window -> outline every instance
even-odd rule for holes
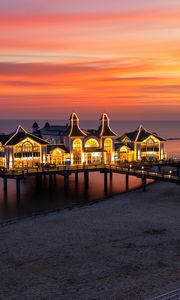
[[[151,138],[147,140],[147,144],[152,144],[156,142]]]
[[[111,163],[112,155],[112,140],[110,138],[106,138],[104,142],[104,149],[106,152],[106,157],[105,162],[107,163]]]
[[[25,142],[22,146],[22,152],[29,152],[27,153],[32,152],[33,152],[33,145],[29,142]]]
[[[73,149],[77,149],[81,150],[82,148],[82,141],[79,139],[75,139],[73,142]]]
[[[87,140],[85,144],[85,147],[90,148],[98,148],[99,146],[99,144],[97,140],[90,138],[92,139]]]
[[[15,158],[20,162],[21,160],[22,164],[22,167],[26,167],[26,162],[30,160],[31,160],[31,165],[32,167],[34,163],[35,165],[35,162],[40,161],[40,151],[41,153],[40,145],[32,140],[25,139],[25,140],[14,146],[14,158]]]
[[[73,142],[73,163],[76,164],[81,164],[82,158],[82,141],[79,139],[75,139]]]
[[[106,138],[104,142],[104,150],[108,151],[106,152],[111,152],[112,150],[112,140],[110,138]]]
[[[63,163],[64,159],[63,153],[62,153],[60,149],[56,149],[52,151],[51,158],[51,162],[54,164],[59,165]]]

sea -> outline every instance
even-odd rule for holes
[[[108,180],[108,189],[104,191],[103,174],[95,173],[91,173],[89,177],[89,188],[85,187],[83,174],[79,174],[79,182],[78,187],[75,186],[73,173],[70,177],[69,187],[68,191],[64,191],[63,178],[61,175],[57,176],[52,189],[49,189],[48,176],[43,178],[43,183],[41,191],[38,189],[35,179],[32,177],[27,178],[21,182],[21,198],[17,200],[15,182],[13,179],[8,180],[8,193],[5,197],[3,190],[3,183],[1,178],[0,181],[0,222],[26,217],[34,215],[47,213],[53,211],[67,209],[71,209],[77,206],[89,205],[97,201],[101,201],[105,199],[113,197],[115,195],[126,192],[125,175],[113,174],[113,181]],[[112,129],[120,136],[126,132],[135,130],[139,125],[143,125],[144,128],[149,131],[154,132],[167,139],[165,146],[165,150],[169,158],[180,159],[180,121],[163,121],[123,120],[111,120],[110,123]],[[0,120],[0,134],[5,133],[11,133],[15,131],[19,125],[23,126],[27,131],[31,130],[32,124],[36,121],[41,129],[47,121],[52,125],[65,125],[68,121],[59,120]],[[96,129],[99,125],[99,121],[95,120],[81,120],[80,125],[81,129]],[[129,189],[130,190],[140,187],[141,183],[140,179],[130,176]]]

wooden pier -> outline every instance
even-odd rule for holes
[[[43,176],[49,176],[49,186],[51,190],[53,183],[53,177],[55,182],[56,175],[64,176],[64,189],[68,191],[69,177],[70,175],[74,174],[75,181],[75,185],[78,186],[78,178],[79,173],[84,173],[84,179],[86,188],[88,188],[89,182],[89,173],[94,172],[99,172],[104,174],[104,189],[107,190],[108,182],[108,173],[111,182],[113,178],[113,173],[124,174],[125,178],[126,190],[130,189],[129,188],[129,176],[134,176],[142,179],[142,191],[146,192],[147,178],[156,181],[164,181],[177,184],[180,184],[180,164],[149,164],[148,166],[140,164],[138,165],[133,165],[129,164],[121,165],[106,164],[100,165],[83,165],[61,166],[49,168],[36,168],[24,169],[2,170],[0,172],[0,176],[3,180],[3,190],[6,195],[8,191],[8,179],[12,179],[16,180],[16,190],[17,198],[20,198],[21,180],[26,178],[30,176],[34,176],[36,178],[38,186],[42,186],[42,180]],[[171,171],[162,172],[162,167],[167,167],[176,169],[176,171]],[[155,172],[153,169],[155,166],[157,169]]]

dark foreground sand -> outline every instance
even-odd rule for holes
[[[148,192],[136,191],[117,196],[104,202],[67,211],[22,220],[12,224],[5,224],[0,227],[0,299],[17,299],[21,300],[32,299],[84,299],[147,299],[151,296],[160,294],[173,289],[180,287],[180,186],[164,183],[156,183],[148,187]]]

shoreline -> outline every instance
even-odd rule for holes
[[[180,187],[173,184],[158,182],[154,184],[150,184],[145,194],[140,189],[114,196],[111,201],[100,201],[93,205],[86,205],[76,209],[61,211],[38,216],[34,218],[27,218],[15,223],[0,227],[0,266],[1,270],[0,277],[1,282],[0,299],[4,300],[16,299],[20,300],[43,299],[61,299],[65,300],[78,299],[82,300],[99,299],[134,299],[141,300],[179,288],[180,284],[180,239],[179,235],[180,229],[180,220],[179,216],[180,204],[179,198],[180,194]]]

